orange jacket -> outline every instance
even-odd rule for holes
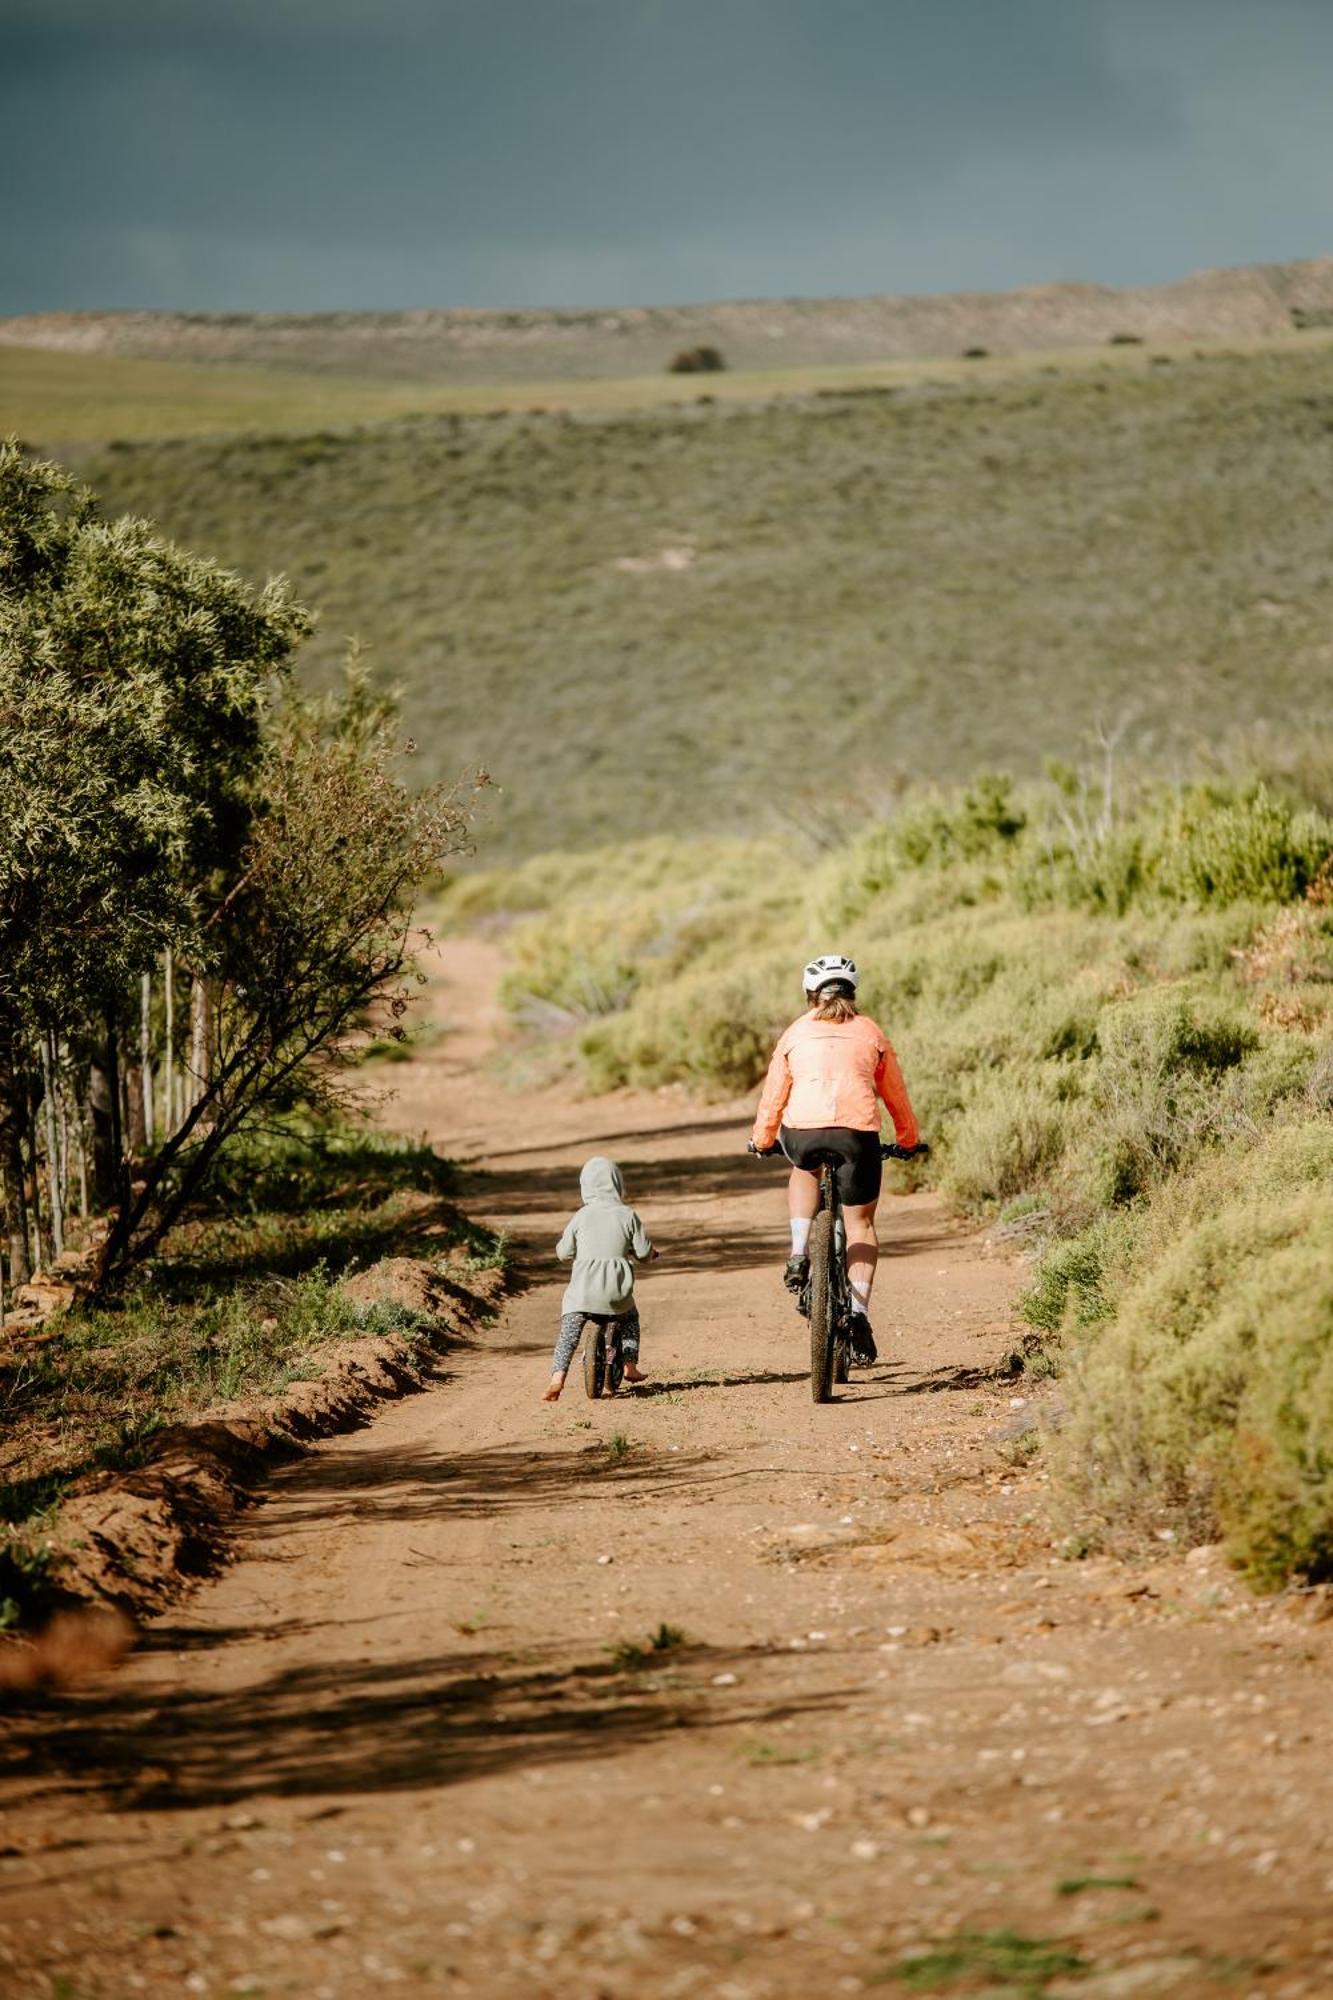
[[[842,1023],[819,1021],[810,1012],[797,1019],[781,1036],[769,1066],[752,1134],[755,1145],[765,1148],[774,1142],[782,1125],[797,1129],[836,1127],[879,1132],[881,1099],[892,1117],[898,1143],[910,1147],[918,1142],[918,1128],[894,1051],[880,1027],[864,1014]]]

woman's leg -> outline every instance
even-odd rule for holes
[[[790,1251],[784,1274],[784,1283],[793,1294],[802,1294],[808,1275],[808,1246],[813,1220],[818,1211],[820,1192],[818,1175],[793,1166],[789,1179],[788,1198],[791,1238]]]
[[[792,1234],[792,1256],[797,1257],[806,1255],[811,1224],[819,1209],[820,1189],[819,1175],[794,1166],[790,1173],[788,1189],[788,1203]]]
[[[878,1243],[875,1225],[876,1201],[860,1205],[845,1205],[842,1211],[846,1235],[848,1277],[856,1309],[868,1317],[870,1299],[878,1257]]]

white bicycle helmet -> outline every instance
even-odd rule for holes
[[[807,996],[813,996],[825,985],[835,982],[846,983],[855,993],[858,983],[858,973],[855,961],[843,955],[830,953],[813,958],[805,967],[803,977],[803,989]]]

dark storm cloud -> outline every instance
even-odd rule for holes
[[[250,307],[595,300],[996,284],[1067,274],[1126,279],[1162,276],[1196,264],[1323,249],[1332,145],[1317,118],[1333,53],[1333,9],[1300,0],[906,0],[232,0],[1,0],[0,167],[11,194],[0,308],[137,303]]]

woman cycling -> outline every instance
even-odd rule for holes
[[[852,1357],[863,1366],[873,1362],[877,1354],[868,1315],[878,1250],[874,1216],[881,1186],[880,1101],[889,1109],[898,1143],[905,1151],[919,1146],[918,1129],[895,1054],[882,1030],[856,1008],[857,967],[849,957],[826,953],[806,965],[802,981],[809,1007],[781,1036],[770,1063],[752,1134],[751,1149],[760,1153],[776,1150],[775,1140],[792,1165],[789,1187],[791,1254],[783,1277],[789,1289],[799,1293],[808,1279],[807,1244],[819,1201],[818,1173],[802,1166],[816,1152],[835,1153],[847,1244],[848,1281],[853,1298]]]

